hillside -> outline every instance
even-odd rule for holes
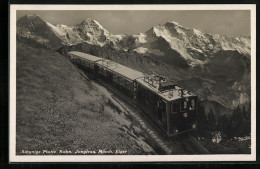
[[[51,50],[45,48],[39,43],[25,39],[18,39],[17,44],[17,86],[16,137],[17,142],[16,147],[17,154],[23,154],[22,151],[45,150],[51,151],[52,150],[57,152],[52,154],[60,154],[59,150],[75,152],[76,150],[83,151],[83,150],[94,151],[102,150],[107,151],[112,150],[114,153],[116,149],[128,151],[124,154],[155,154],[155,152],[149,144],[145,142],[145,138],[140,125],[132,118],[131,120],[124,115],[124,110],[118,105],[99,88],[93,82],[86,80],[74,66],[63,56]]]

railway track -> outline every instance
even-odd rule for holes
[[[151,138],[158,143],[158,144],[164,152],[163,154],[208,154],[210,153],[206,148],[202,146],[200,142],[189,133],[184,133],[170,138],[165,135],[157,125],[156,125],[144,114],[140,108],[133,103],[133,101],[124,94],[118,90],[113,86],[107,82],[101,79],[92,79],[93,82],[97,83],[105,88],[111,93],[112,93],[112,98],[116,101],[123,107],[131,107],[139,114],[137,118],[140,118],[140,120],[142,124],[144,120],[144,125],[148,127],[147,132],[149,132],[152,137]],[[88,80],[90,80],[88,75],[87,75],[81,71],[79,72]],[[123,102],[124,104],[121,103]]]
[[[173,143],[178,145],[179,146],[184,150],[186,154],[208,154],[210,153],[206,148],[202,146],[198,140],[193,137],[190,133],[186,133],[188,134],[183,134],[175,136],[176,137],[171,138]]]

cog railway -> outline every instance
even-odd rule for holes
[[[122,92],[138,106],[144,113],[165,135],[169,137],[194,130],[197,128],[198,100],[198,96],[194,93],[178,86],[171,82],[167,82],[165,77],[156,74],[148,75],[112,61],[91,55],[75,51],[72,51],[68,53],[71,61],[81,69],[89,76],[95,79],[102,79]]]

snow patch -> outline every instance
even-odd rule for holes
[[[141,47],[139,47],[133,50],[139,53],[145,54],[146,53],[151,53],[147,48]]]
[[[191,63],[197,61],[189,55],[186,50],[185,45],[182,41],[175,37],[171,36],[171,33],[166,29],[162,27],[156,27],[155,26],[154,31],[157,37],[161,36],[162,37],[170,44],[171,48],[177,51],[182,55],[184,59],[191,62]],[[179,33],[181,33],[180,31]]]
[[[121,41],[125,36],[126,35],[120,34],[118,35],[114,35],[117,39]]]
[[[67,33],[61,30],[55,26],[51,24],[48,22],[45,23],[59,36],[65,36],[66,34]]]
[[[169,23],[172,23],[176,25],[180,25],[178,22],[174,21],[169,21]]]
[[[234,137],[234,139],[240,142],[250,140],[251,138],[251,136],[246,136],[244,137]]]
[[[147,42],[146,39],[147,35],[146,35],[142,33],[141,33],[137,35],[134,35],[132,36],[138,39],[138,43],[146,43]]]

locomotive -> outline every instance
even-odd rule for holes
[[[165,77],[159,75],[154,73],[150,75],[141,72],[130,68],[107,59],[102,58],[76,51],[70,51],[68,54],[71,62],[84,71],[89,76],[93,78],[99,78],[104,80],[129,97],[162,132],[169,137],[194,130],[197,128],[198,102],[198,96],[194,93],[178,86],[171,81],[167,82]]]

